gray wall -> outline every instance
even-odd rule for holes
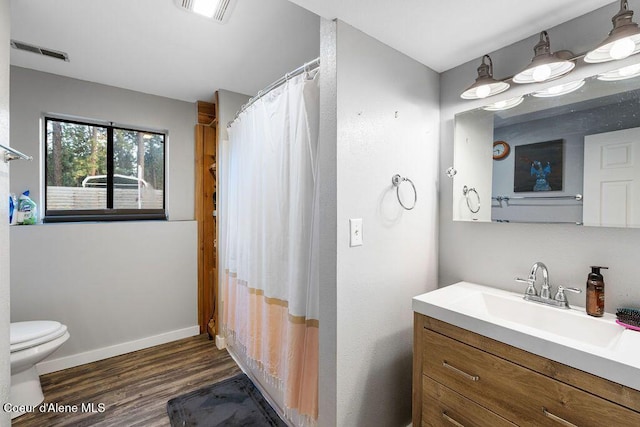
[[[336,167],[337,147],[337,22],[322,18],[320,32],[320,116],[318,150],[319,201],[321,208],[319,224],[320,230],[337,230],[337,171]],[[336,368],[338,363],[337,344],[337,261],[336,257],[337,245],[336,232],[320,233],[319,244],[319,272],[320,270],[319,309],[320,324],[319,331],[319,379],[318,386],[319,426],[336,426],[338,414],[338,388]]]
[[[453,164],[453,120],[455,114],[480,106],[482,102],[470,102],[459,99],[459,94],[475,80],[479,58],[441,74],[441,133],[440,190],[439,286],[445,286],[464,279],[470,281],[516,291],[523,290],[520,284],[514,283],[513,278],[527,273],[533,261],[543,261],[549,268],[552,283],[584,288],[589,265],[603,265],[611,267],[605,272],[606,292],[606,310],[610,312],[621,306],[640,303],[640,288],[637,284],[640,273],[640,266],[635,258],[640,240],[640,230],[581,227],[569,225],[470,223],[452,221],[452,181],[443,174],[447,167]],[[617,12],[619,5],[613,4],[549,30],[553,50],[570,49],[576,52],[583,52],[598,44],[610,29],[611,17]],[[494,75],[498,78],[513,75],[531,61],[532,48],[538,40],[537,33],[525,40],[490,53],[494,64]],[[570,303],[584,306],[584,295],[570,295]],[[512,95],[504,94],[505,99],[528,88],[516,88]]]
[[[28,188],[40,203],[42,172],[40,122],[42,113],[49,112],[151,128],[168,130],[167,155],[167,202],[170,221],[47,224],[11,227],[11,321],[48,319],[61,321],[68,326],[72,338],[38,368],[42,371],[54,370],[197,333],[197,229],[194,217],[194,130],[196,107],[192,104],[16,67],[11,67],[11,136],[16,148],[35,157],[33,162],[20,162],[12,166],[11,190],[18,193]]]
[[[0,403],[8,402],[10,393],[10,363],[9,340],[9,325],[10,321],[9,312],[10,279],[9,270],[10,266],[9,239],[9,227],[6,221],[0,220],[0,364]],[[6,146],[10,145],[9,136],[9,49],[10,27],[10,0],[0,0],[0,143]],[[0,212],[7,212],[7,203],[9,191],[9,165],[0,161]],[[10,414],[0,411],[0,427],[8,427],[10,423]],[[0,219],[5,219],[1,214]]]
[[[321,91],[336,95],[333,101],[322,94],[320,151],[320,176],[327,188],[321,193],[321,217],[335,218],[335,235],[321,242],[321,269],[322,273],[320,326],[321,371],[320,375],[321,425],[356,426],[393,426],[409,424],[411,419],[411,389],[413,321],[411,298],[436,287],[436,190],[438,139],[438,75],[433,71],[344,23],[323,21],[322,48],[323,73]],[[397,172],[412,179],[418,191],[418,202],[414,210],[406,211],[400,207],[390,180]],[[349,218],[363,218],[363,247],[349,247]],[[335,409],[326,406],[330,398],[321,394],[335,390]],[[335,277],[328,277],[334,266]],[[323,74],[334,67],[332,75]],[[335,119],[329,117],[334,108]]]
[[[14,170],[11,177],[11,191],[18,194],[28,188],[34,200],[41,202],[42,183],[40,174],[43,145],[39,122],[43,113],[54,113],[160,130],[168,130],[166,184],[168,213],[171,220],[194,220],[194,131],[196,108],[194,104],[70,78],[18,67],[11,67],[11,139],[20,150],[34,156],[34,161]]]

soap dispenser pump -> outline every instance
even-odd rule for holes
[[[591,266],[591,272],[588,276],[586,287],[586,310],[587,314],[597,317],[602,317],[604,313],[605,297],[605,286],[602,274],[600,272],[601,269],[608,269],[608,267],[595,266]]]

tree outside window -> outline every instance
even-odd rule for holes
[[[166,219],[164,196],[165,172],[164,162],[166,134],[153,131],[45,117],[46,164],[45,222],[91,220],[156,219]]]

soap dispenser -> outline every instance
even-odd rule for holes
[[[595,266],[591,266],[591,272],[588,276],[586,287],[586,311],[589,315],[597,317],[602,317],[604,313],[605,299],[605,286],[602,274],[600,272],[601,269],[608,269],[608,267]]]

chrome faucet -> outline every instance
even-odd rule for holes
[[[544,299],[550,298],[550,287],[548,270],[545,264],[541,262],[536,262],[532,265],[529,276],[529,280],[532,280],[535,285],[537,270],[540,269],[542,270],[543,281],[542,286],[540,293],[540,297]]]
[[[541,262],[536,262],[532,265],[528,279],[515,278],[516,282],[527,283],[528,285],[525,291],[524,299],[530,301],[546,304],[562,308],[570,308],[567,300],[564,291],[568,291],[576,293],[582,292],[580,289],[561,286],[558,286],[558,290],[553,298],[551,298],[551,288],[548,270],[545,264]],[[540,268],[542,271],[543,281],[540,293],[539,294],[535,286],[537,272]]]

